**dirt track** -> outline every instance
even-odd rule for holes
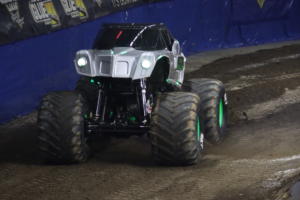
[[[61,200],[65,199],[80,200],[106,199],[111,200],[135,199],[152,200],[179,199],[220,200],[289,199],[288,188],[298,178],[300,171],[300,46],[290,46],[279,49],[261,51],[252,54],[223,59],[203,67],[198,71],[186,76],[190,78],[203,77],[217,78],[225,82],[228,91],[230,106],[230,120],[229,134],[222,144],[216,146],[206,145],[205,155],[200,165],[189,167],[165,167],[157,166],[151,161],[150,146],[146,139],[134,138],[127,140],[114,140],[112,145],[104,151],[96,151],[94,156],[87,164],[67,166],[53,166],[41,164],[36,155],[35,139],[37,130],[35,124],[35,114],[16,120],[9,124],[0,127],[0,199],[25,200]]]

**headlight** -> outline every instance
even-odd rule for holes
[[[142,67],[146,69],[148,69],[152,66],[152,62],[150,60],[146,59],[145,58],[142,62]]]
[[[143,69],[147,70],[153,67],[154,67],[155,63],[155,56],[154,54],[149,52],[146,52],[142,54],[140,60],[140,65]]]
[[[87,65],[88,63],[88,62],[87,58],[83,57],[81,57],[77,60],[77,64],[79,67],[83,67]]]

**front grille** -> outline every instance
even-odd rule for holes
[[[118,61],[116,66],[115,67],[116,71],[115,69],[115,75],[118,76],[122,77],[123,76],[127,76],[129,72],[129,66],[128,62],[124,61]]]
[[[107,75],[111,74],[111,69],[112,57],[110,56],[103,56],[100,58],[101,62],[100,60],[101,64],[101,73],[103,74],[107,74]]]
[[[111,62],[107,61],[102,61],[101,64],[101,73],[104,74],[110,74],[111,64]]]

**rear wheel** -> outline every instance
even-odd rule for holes
[[[87,143],[87,136],[85,135],[84,116],[87,115],[87,106],[83,97],[77,92],[52,92],[44,97],[41,103],[38,114],[38,120],[39,136],[38,134],[39,147],[45,161],[57,163],[78,163],[86,161],[90,153],[90,149]]]
[[[213,143],[219,143],[225,135],[227,126],[227,98],[224,86],[222,82],[217,80],[211,79],[193,79],[184,82],[183,87],[184,90],[196,93],[200,96],[202,124],[204,135],[207,140]]]
[[[162,94],[158,97],[157,103],[153,112],[150,130],[150,137],[152,145],[152,151],[154,158],[158,163],[166,165],[187,165],[196,164],[200,158],[200,154],[203,148],[203,136],[201,132],[200,119],[199,113],[200,109],[200,99],[196,94],[183,92],[174,92]]]

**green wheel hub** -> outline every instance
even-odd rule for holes
[[[224,124],[224,106],[223,99],[221,99],[219,103],[219,127],[222,128]]]
[[[200,121],[199,117],[197,117],[196,124],[197,136],[197,138],[200,142],[201,138],[201,128]]]

